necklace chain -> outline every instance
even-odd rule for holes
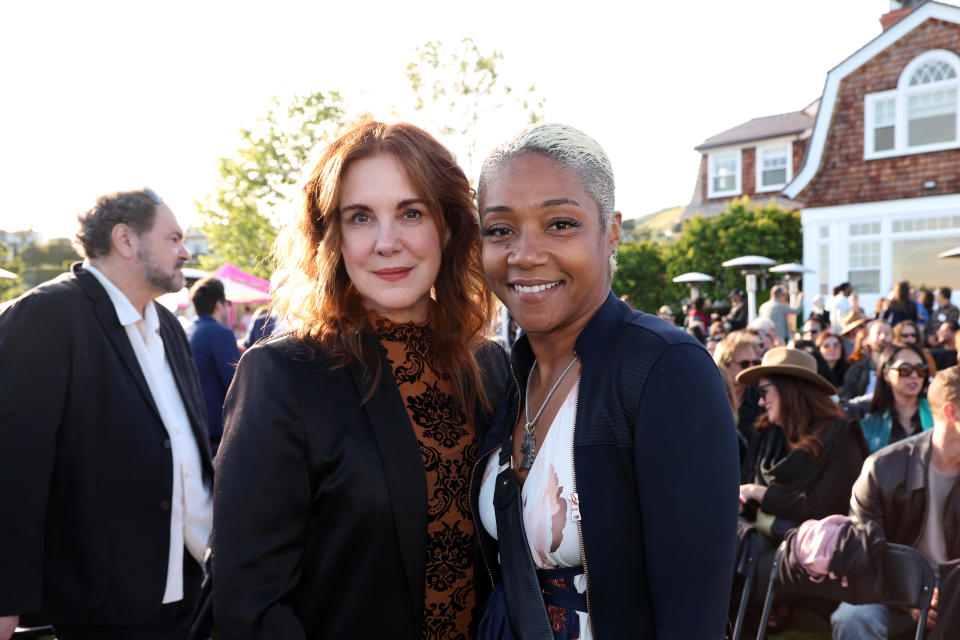
[[[534,435],[535,425],[556,391],[568,373],[580,357],[575,355],[573,359],[566,367],[554,383],[533,419],[530,419],[529,405],[530,383],[538,363],[535,359],[526,383],[526,391],[524,401],[525,416],[524,435],[521,446],[521,451],[524,455],[521,465],[521,469],[529,469],[532,465],[536,452],[536,439]]]

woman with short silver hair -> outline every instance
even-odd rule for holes
[[[479,638],[544,638],[721,637],[725,626],[735,545],[738,477],[735,428],[719,372],[700,343],[662,319],[633,310],[609,290],[622,217],[614,208],[614,179],[609,159],[595,140],[567,125],[538,123],[497,148],[483,164],[478,187],[484,271],[489,285],[525,332],[512,348],[513,389],[501,406],[480,449],[471,498],[491,579],[497,583],[480,622]]]

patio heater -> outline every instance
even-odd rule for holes
[[[715,279],[709,275],[698,272],[687,272],[672,279],[674,283],[688,284],[690,288],[691,301],[699,296],[699,286]]]
[[[768,271],[771,273],[781,274],[787,280],[791,307],[797,307],[799,288],[799,283],[805,273],[814,273],[815,271],[799,263],[787,263],[771,267]]]
[[[762,256],[748,255],[736,258],[723,262],[722,266],[728,268],[739,268],[741,272],[745,277],[746,283],[748,318],[748,323],[756,318],[756,306],[757,276],[776,263],[774,260]]]

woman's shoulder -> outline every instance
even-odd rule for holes
[[[624,348],[641,348],[637,341],[637,337],[646,336],[665,347],[682,344],[702,346],[695,338],[679,327],[655,315],[633,310],[628,314],[623,330],[623,338],[621,342]]]
[[[310,343],[298,337],[292,333],[285,333],[258,342],[246,350],[241,358],[239,367],[249,366],[286,368],[295,369],[305,365],[311,368],[327,368],[333,364],[332,358],[322,347]]]

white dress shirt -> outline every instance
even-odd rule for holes
[[[203,478],[200,454],[182,398],[171,368],[165,356],[164,345],[159,332],[159,318],[153,303],[147,304],[143,318],[126,296],[101,272],[85,260],[83,267],[96,277],[107,293],[126,332],[170,440],[173,464],[170,534],[167,577],[163,600],[164,604],[181,600],[183,596],[183,554],[185,548],[200,563],[212,529],[212,493],[209,484]]]

